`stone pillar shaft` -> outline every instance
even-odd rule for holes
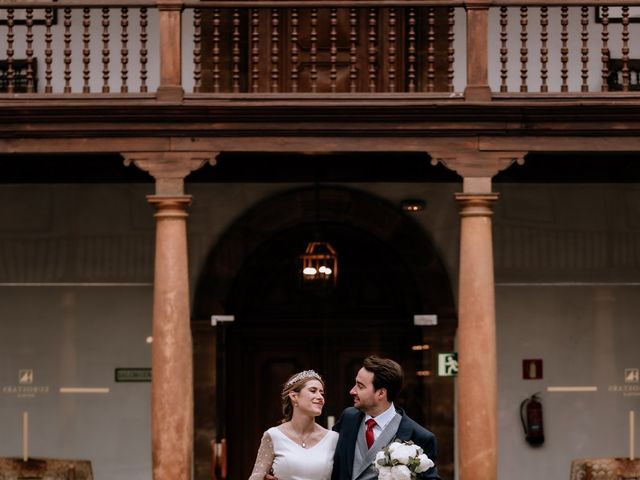
[[[495,193],[473,194],[462,193],[455,196],[461,206],[460,268],[459,277],[458,374],[457,380],[458,412],[457,430],[460,480],[497,480],[497,380],[495,306],[492,243],[491,205],[498,198]]]
[[[154,288],[152,366],[152,458],[154,480],[187,480],[191,478],[192,464],[193,420],[192,349],[190,322],[187,249],[186,210],[191,202],[191,197],[186,195],[171,196],[149,196],[148,201],[156,208],[156,242]]]

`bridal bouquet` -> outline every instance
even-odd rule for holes
[[[379,470],[378,477],[379,480],[415,480],[418,474],[426,471],[430,468],[434,466],[434,462],[427,457],[422,448],[410,441],[405,441],[395,440],[376,455],[374,466]]]

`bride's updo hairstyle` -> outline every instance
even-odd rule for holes
[[[283,419],[282,418],[282,423],[284,423],[291,420],[293,413],[293,404],[289,394],[293,392],[299,393],[309,380],[316,380],[320,381],[324,389],[324,382],[318,373],[313,370],[305,370],[291,376],[284,385],[281,395]]]

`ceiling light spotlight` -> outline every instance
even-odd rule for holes
[[[405,199],[400,202],[401,210],[412,213],[424,210],[425,206],[425,201],[417,199]]]

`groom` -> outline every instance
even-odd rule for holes
[[[402,387],[403,373],[401,366],[393,360],[370,356],[364,360],[362,368],[357,373],[355,384],[350,392],[354,400],[354,407],[346,408],[333,429],[340,433],[334,457],[332,480],[377,480],[378,472],[373,465],[376,454],[395,439],[411,441],[421,447],[429,458],[435,462],[437,448],[434,434],[410,419],[403,410],[395,407],[393,401]],[[435,466],[418,476],[419,479],[427,479],[440,480]]]

